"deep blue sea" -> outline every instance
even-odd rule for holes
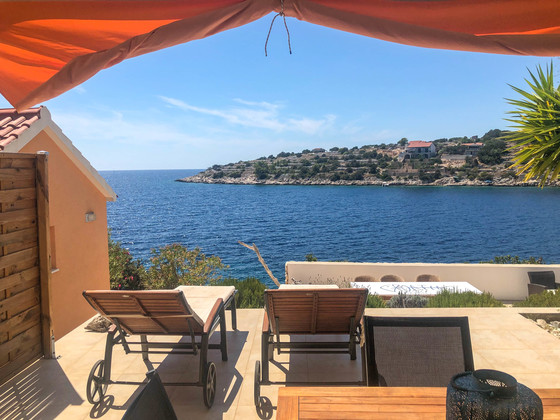
[[[253,252],[239,245],[237,241],[257,244],[263,257],[277,278],[284,279],[284,263],[289,260],[304,260],[306,254],[312,253],[320,260],[345,260],[359,262],[478,262],[491,259],[496,255],[542,256],[546,263],[560,263],[560,189],[548,188],[450,187],[275,186],[188,184],[174,180],[194,174],[199,170],[147,170],[143,171],[105,171],[101,173],[119,196],[115,203],[108,203],[108,223],[114,239],[121,242],[135,257],[149,262],[150,249],[177,242],[192,248],[198,245],[204,253],[217,255],[230,267],[228,275],[239,278],[255,276],[268,284],[272,283]]]

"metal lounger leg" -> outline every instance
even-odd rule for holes
[[[364,386],[367,386],[367,363],[366,348],[365,343],[361,348],[361,352],[362,372],[362,381]]]
[[[199,383],[201,386],[204,382],[205,371],[207,363],[208,349],[209,348],[208,343],[208,338],[209,340],[208,334],[203,334],[201,338],[200,356],[199,371]]]
[[[356,360],[356,339],[355,335],[356,329],[355,321],[354,317],[351,317],[350,328],[349,347],[349,351],[351,359],[352,360]]]
[[[262,382],[266,384],[269,380],[269,357],[271,344],[270,343],[270,333],[266,332],[263,332],[261,342],[261,356]],[[272,349],[273,352],[273,346]]]
[[[118,332],[116,328],[112,328],[108,330],[106,342],[104,360],[104,366],[103,379],[104,383],[108,384],[110,380],[111,373],[112,357],[113,346],[119,341],[119,338],[124,340],[124,336],[122,336],[122,332],[120,333],[118,338],[116,340],[114,335]]]
[[[222,359],[223,361],[227,361],[228,360],[227,349],[227,338],[226,331],[227,333],[226,324],[225,310],[222,306],[222,308],[220,316],[220,346],[222,355]]]
[[[235,295],[234,295],[230,306],[229,309],[231,310],[232,324],[232,328],[233,330],[237,330],[237,321],[236,304]]]

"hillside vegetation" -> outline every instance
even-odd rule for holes
[[[404,138],[394,144],[367,145],[360,147],[334,147],[329,150],[319,148],[311,150],[306,149],[298,153],[290,152],[283,152],[254,160],[213,166],[194,176],[178,180],[185,182],[246,184],[358,185],[536,185],[536,182],[524,182],[510,169],[512,153],[508,148],[508,144],[500,138],[506,133],[494,128],[481,137],[444,138],[431,141],[436,147],[437,155],[429,158],[420,157],[404,158],[408,140]],[[485,144],[477,152],[476,156],[467,156],[467,145],[474,142]]]

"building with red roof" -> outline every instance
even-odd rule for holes
[[[432,142],[420,141],[410,141],[406,146],[405,150],[400,156],[403,160],[410,159],[425,158],[429,158],[437,156],[437,151],[435,146]]]

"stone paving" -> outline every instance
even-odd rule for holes
[[[21,419],[88,419],[92,418],[120,419],[128,406],[142,388],[137,386],[117,385],[109,386],[103,405],[92,406],[87,402],[85,391],[88,374],[93,364],[104,356],[105,334],[85,331],[81,326],[56,342],[57,359],[38,361],[0,387],[0,418],[12,420]],[[546,313],[560,316],[559,308],[455,308],[451,309],[367,309],[366,314],[380,316],[469,316],[475,367],[502,370],[516,377],[519,382],[534,388],[560,388],[560,340],[519,313]],[[260,334],[263,310],[247,309],[238,311],[238,330],[227,332],[229,360],[222,363],[219,351],[210,350],[208,358],[216,363],[218,380],[216,400],[211,410],[205,408],[202,398],[202,389],[195,387],[170,387],[166,389],[179,419],[247,419],[274,418],[278,385],[263,386],[262,393],[266,402],[262,411],[258,414],[253,404],[253,379],[255,362],[260,359]],[[347,355],[281,355],[271,367],[271,381],[359,381],[361,377],[361,360],[351,361]],[[149,357],[164,381],[192,381],[196,379],[198,365],[196,356],[170,354]],[[125,355],[121,347],[115,347],[112,379],[142,381],[147,369],[140,355]]]

